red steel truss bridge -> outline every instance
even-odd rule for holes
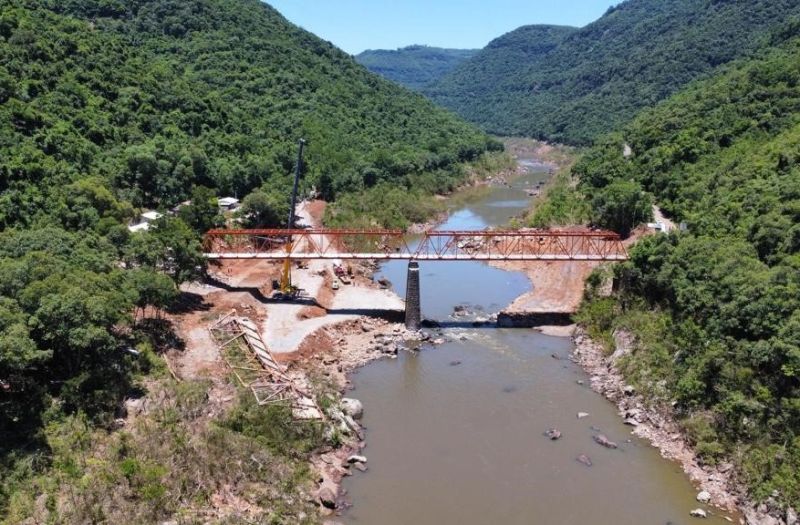
[[[218,229],[209,231],[204,238],[204,251],[207,258],[216,260],[237,259],[307,260],[312,259],[351,260],[470,261],[622,261],[628,259],[628,254],[618,234],[607,231],[578,231],[526,229],[520,230],[448,231],[432,231],[412,237],[400,230],[310,229]]]

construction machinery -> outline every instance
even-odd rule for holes
[[[299,288],[292,283],[291,270],[291,255],[293,247],[293,242],[291,234],[288,234],[285,246],[286,256],[284,261],[279,288],[280,298],[296,298],[299,293]],[[298,143],[298,155],[296,165],[287,226],[287,230],[292,230],[296,219],[295,212],[299,180],[302,169],[302,164],[303,152],[306,141],[301,138]],[[273,288],[275,287],[275,283],[273,283]]]

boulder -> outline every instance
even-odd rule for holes
[[[640,422],[644,419],[641,410],[637,408],[633,408],[624,411],[623,417],[627,419],[632,419],[638,422]]]
[[[465,315],[468,313],[468,309],[467,305],[456,305],[453,310],[453,314],[456,316]]]
[[[130,399],[126,399],[124,403],[124,410],[126,415],[131,416],[135,416],[141,413],[145,413],[145,397]]]
[[[590,458],[586,455],[584,454],[580,454],[580,455],[576,457],[576,461],[588,467],[592,467],[592,462]]]
[[[708,514],[705,510],[697,508],[699,509],[690,510],[690,514],[692,517],[701,518],[708,518]]]
[[[623,330],[615,330],[612,336],[613,336],[614,346],[615,350],[610,357],[611,364],[616,364],[618,360],[632,353],[635,342],[634,336],[628,332]]]
[[[344,413],[357,420],[362,418],[364,409],[362,404],[359,400],[351,398],[343,398],[341,401],[342,408]]]
[[[786,512],[786,525],[797,525],[798,523],[798,517],[796,512],[793,508],[789,507]]]
[[[603,434],[598,434],[593,436],[593,440],[600,445],[610,449],[617,449],[618,445],[614,442],[608,439],[608,437]]]
[[[367,459],[365,456],[359,455],[352,455],[347,458],[347,463],[353,464],[357,463],[361,463],[363,464],[367,463]]]
[[[558,440],[562,435],[562,434],[558,429],[552,428],[544,432],[545,436],[552,440]]]
[[[711,498],[711,494],[707,491],[703,490],[697,494],[696,499],[699,502],[704,504],[708,504],[710,502]]]
[[[323,507],[330,509],[336,509],[336,496],[332,490],[328,487],[324,487],[319,490],[318,495],[319,501]]]
[[[635,393],[635,388],[632,386],[628,385],[623,388],[623,393],[627,396],[633,396]]]
[[[782,521],[767,513],[766,507],[760,505],[758,509],[748,508],[744,509],[744,515],[746,525],[783,525]]]

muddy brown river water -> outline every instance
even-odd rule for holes
[[[353,506],[341,519],[346,523],[398,525],[405,524],[588,524],[592,525],[726,523],[720,515],[702,521],[689,516],[689,510],[703,506],[695,501],[696,491],[677,464],[664,460],[648,443],[633,436],[617,414],[614,406],[588,388],[588,376],[568,358],[573,347],[570,339],[545,336],[528,329],[474,328],[470,321],[451,319],[454,305],[467,304],[480,316],[498,311],[531,287],[527,277],[471,262],[421,262],[423,317],[444,322],[445,344],[415,353],[401,352],[399,359],[374,362],[353,375],[355,390],[351,395],[363,401],[369,471],[346,479],[344,487]],[[470,230],[505,223],[529,204],[526,190],[547,177],[546,169],[529,162],[529,173],[506,187],[495,188],[455,213],[440,228]],[[405,263],[387,263],[381,271],[401,294],[405,287]],[[616,450],[604,448],[592,441],[601,432],[620,445]],[[562,438],[554,442],[542,435],[551,426],[561,430]],[[591,468],[575,460],[582,454],[591,458]],[[578,412],[590,414],[579,420]]]

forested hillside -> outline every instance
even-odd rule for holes
[[[633,330],[639,340],[635,352],[622,363],[629,379],[654,400],[674,405],[702,459],[709,463],[733,461],[741,478],[760,502],[769,497],[784,505],[800,506],[800,40],[795,39],[752,60],[732,63],[715,76],[695,84],[638,117],[620,133],[609,135],[574,167],[581,180],[581,191],[589,197],[623,185],[635,194],[642,188],[651,194],[677,222],[685,222],[689,231],[648,237],[636,243],[630,261],[615,271],[621,288],[613,298],[592,300],[581,315],[599,334],[621,327]],[[775,39],[798,34],[796,24]],[[625,144],[630,147],[631,156],[624,156]]]
[[[242,430],[241,421],[191,444],[203,448],[175,455],[168,446],[187,446],[188,422],[181,418],[184,394],[159,422],[158,437],[132,444],[123,434],[91,475],[85,461],[93,428],[111,426],[121,399],[137,387],[137,377],[158,365],[151,352],[168,344],[170,332],[156,319],[142,322],[141,311],[168,308],[177,297],[177,285],[204,272],[199,233],[219,222],[216,195],[244,196],[260,188],[262,215],[279,224],[286,209],[298,138],[308,141],[302,190],[316,189],[327,199],[369,191],[407,200],[409,210],[433,192],[449,190],[465,176],[460,164],[501,145],[425,99],[370,73],[332,45],[288,23],[278,12],[256,0],[0,0],[0,520],[9,506],[24,517],[34,510],[30,499],[47,492],[54,498],[60,482],[81,489],[63,522],[154,522],[210,495],[206,487],[185,484],[194,467],[163,468],[177,458],[204,454],[225,461],[217,450],[257,448],[254,441],[270,440],[262,430]],[[281,462],[304,468],[303,456],[281,432],[292,432],[284,418],[269,427]],[[155,222],[147,233],[130,234],[126,225],[144,208],[168,209],[188,199],[193,203]],[[283,466],[271,472],[271,482],[291,488],[303,475]],[[161,458],[135,452],[159,443],[164,449]],[[123,487],[109,500],[108,485]],[[51,475],[35,478],[51,466]],[[365,209],[367,223],[375,210]]]
[[[366,67],[371,71],[399,84],[418,91],[432,82],[437,80],[450,71],[459,64],[476,54],[478,50],[447,49],[418,45],[414,45],[394,50],[367,50],[355,56],[356,61]]]
[[[1,225],[28,225],[58,209],[68,185],[96,176],[115,197],[137,206],[168,207],[187,199],[194,184],[241,196],[265,184],[284,189],[294,162],[297,138],[304,137],[309,141],[304,188],[315,186],[327,199],[387,181],[397,185],[427,173],[426,185],[446,187],[458,177],[454,165],[474,158],[487,148],[488,138],[423,99],[367,72],[342,51],[287,22],[275,11],[256,0],[179,2],[173,0],[110,2],[27,0],[3,0],[0,49],[0,157]]]
[[[585,144],[627,122],[642,108],[651,106],[675,92],[688,82],[735,58],[745,56],[764,44],[773,28],[793,16],[800,15],[800,3],[794,0],[628,0],[611,9],[597,21],[579,30],[545,34],[535,26],[518,30],[498,39],[477,55],[425,90],[431,98],[491,132],[503,135],[523,135],[574,144]]]

